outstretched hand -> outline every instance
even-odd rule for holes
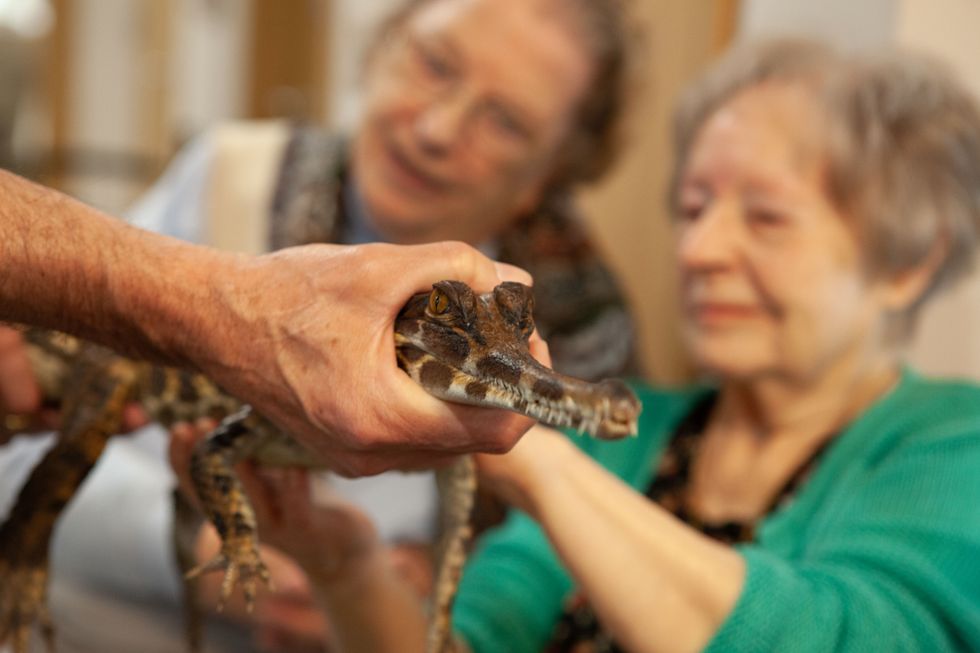
[[[270,468],[247,463],[241,473],[240,478],[255,510],[259,530],[263,539],[293,557],[307,573],[321,583],[328,583],[343,579],[356,571],[358,563],[374,555],[383,554],[384,548],[374,524],[368,516],[348,501],[333,493],[318,492],[314,503],[308,470],[299,468]]]
[[[552,475],[563,466],[568,457],[581,457],[585,456],[565,435],[549,427],[538,425],[530,430],[510,452],[503,454],[480,454],[475,457],[481,485],[492,492],[505,502],[533,516],[537,513],[536,501],[541,490],[546,488]]]
[[[41,431],[56,425],[56,417],[49,412],[41,413],[41,393],[35,378],[21,333],[12,327],[0,325],[0,416],[0,445],[17,433]]]
[[[489,291],[502,280],[530,281],[527,274],[515,268],[498,265],[462,243],[440,243],[418,246],[368,245],[352,247],[317,245],[283,250],[248,261],[241,273],[226,280],[230,287],[219,295],[235,317],[224,332],[213,334],[215,353],[203,366],[204,372],[298,439],[334,470],[346,475],[369,475],[393,468],[431,467],[465,451],[507,451],[534,422],[507,411],[448,404],[431,396],[397,367],[394,346],[394,320],[412,294],[429,290],[436,280],[459,279],[480,292]]]
[[[131,227],[67,197],[0,170],[0,319],[52,328],[155,362],[197,368],[295,437],[339,473],[362,476],[392,468],[430,466],[455,453],[509,450],[533,421],[505,411],[450,406],[429,396],[397,368],[393,342],[394,322],[399,311],[415,292],[427,291],[438,280],[456,279],[483,293],[505,279],[530,282],[528,275],[512,268],[506,270],[462,242],[406,246],[379,244],[354,246],[314,245],[292,248],[257,257],[213,250]]]

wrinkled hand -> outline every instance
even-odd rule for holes
[[[310,591],[301,594],[281,592],[277,590],[260,596],[257,600],[252,626],[253,638],[259,649],[271,653],[326,653],[331,650],[331,630],[324,611]]]
[[[535,516],[536,512],[535,501],[540,490],[547,488],[549,475],[562,465],[567,456],[585,456],[569,440],[565,435],[551,428],[539,425],[532,428],[511,451],[505,454],[478,454],[476,460],[480,483],[507,503]]]
[[[59,425],[59,411],[43,407],[41,390],[36,379],[24,339],[20,331],[10,326],[0,325],[0,445],[18,433],[33,433],[57,429]],[[145,413],[136,405],[130,405],[124,409],[122,430],[127,432],[145,424],[147,420]]]
[[[411,295],[430,290],[432,282],[447,278],[462,280],[479,292],[489,291],[503,279],[530,282],[528,275],[514,268],[497,265],[472,248],[457,242],[415,246],[371,245],[351,247],[316,245],[283,250],[246,262],[242,273],[218,282],[231,284],[220,295],[236,317],[212,344],[218,352],[202,370],[301,441],[341,475],[375,474],[390,468],[420,468],[442,463],[461,452],[509,450],[533,421],[507,411],[450,404],[433,398],[397,367],[393,341],[393,321]]]
[[[253,465],[246,465],[241,474],[241,480],[256,512],[259,530],[263,540],[289,554],[311,576],[319,583],[332,583],[358,573],[360,563],[383,554],[384,547],[370,518],[355,506],[334,493],[324,496],[321,492],[314,503],[307,470],[298,468],[263,468]]]

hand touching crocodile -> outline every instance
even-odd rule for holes
[[[195,455],[192,471],[205,510],[224,540],[221,556],[201,569],[226,568],[224,596],[241,580],[247,597],[253,596],[266,571],[257,553],[254,515],[230,466],[245,456],[280,464],[323,465],[324,459],[314,456],[264,418],[221,391],[206,378],[130,361],[99,347],[84,345],[72,339],[33,334],[36,370],[49,370],[41,384],[46,395],[63,398],[64,437],[35,469],[0,533],[0,641],[13,636],[16,651],[25,651],[30,625],[38,620],[50,640],[52,629],[45,610],[48,547],[52,530],[59,513],[100,454],[107,438],[116,431],[125,405],[137,398],[151,417],[167,425],[203,416],[234,415],[226,419]],[[624,384],[610,381],[589,384],[555,374],[531,358],[527,343],[533,329],[529,288],[508,282],[480,297],[460,282],[439,282],[431,293],[413,297],[395,323],[395,340],[399,365],[429,393],[452,401],[505,408],[558,425],[568,425],[606,437],[622,437],[635,429],[637,402]],[[446,558],[449,581],[438,582],[450,592],[437,602],[447,610],[468,509],[465,492],[452,491],[444,498],[454,516],[453,539]],[[472,486],[472,471],[464,461],[447,474],[464,490]]]
[[[395,342],[399,365],[430,394],[454,402],[509,409],[553,426],[569,427],[604,438],[619,438],[635,433],[640,406],[630,389],[620,381],[608,380],[593,384],[556,373],[534,359],[527,344],[534,329],[531,292],[527,286],[508,282],[481,296],[459,281],[437,282],[431,292],[414,296],[400,314],[395,326]],[[268,581],[268,573],[259,558],[255,516],[232,467],[238,460],[255,455],[286,464],[302,464],[302,458],[292,459],[291,448],[283,447],[279,437],[272,443],[256,435],[260,431],[249,414],[224,423],[195,450],[190,465],[195,487],[207,513],[224,541],[221,554],[192,573],[225,568],[224,599],[239,580],[250,603],[259,583]],[[463,560],[468,518],[476,482],[472,459],[464,458],[439,471],[443,539],[435,592],[429,651],[443,651],[449,631],[449,608]]]
[[[229,392],[251,404],[311,449],[329,458],[333,467],[349,475],[366,475],[444,455],[448,451],[509,448],[530,426],[530,421],[500,410],[492,419],[434,400],[399,373],[390,354],[392,322],[407,297],[443,277],[457,278],[487,290],[503,279],[528,280],[527,272],[494,263],[466,244],[446,242],[409,246],[379,244],[348,246],[320,244],[292,247],[260,256],[236,254],[191,244],[133,227],[57,192],[0,170],[0,321],[56,329],[107,346],[126,355],[200,371]],[[0,443],[14,430],[33,428],[37,403],[28,383],[23,384],[23,356],[0,345],[0,404],[6,404],[0,426]],[[366,401],[351,402],[325,389],[342,385]],[[386,396],[385,410],[374,398],[375,392]]]

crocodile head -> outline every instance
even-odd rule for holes
[[[506,281],[489,293],[478,295],[463,282],[443,281],[434,284],[432,292],[415,295],[400,313],[395,326],[396,350],[400,366],[433,395],[450,401],[510,409],[555,427],[569,427],[603,438],[613,439],[636,434],[640,403],[624,382],[612,379],[591,383],[559,374],[537,362],[529,352],[528,340],[534,329],[532,314],[533,301],[530,287]]]

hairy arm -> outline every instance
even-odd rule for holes
[[[7,173],[0,173],[0,319],[57,329],[112,347],[126,354],[200,370],[299,439],[340,472],[352,475],[375,473],[393,467],[422,466],[461,451],[508,449],[532,423],[511,413],[449,405],[431,397],[397,368],[393,344],[393,323],[399,310],[411,295],[444,278],[463,280],[479,291],[490,289],[504,277],[527,281],[527,275],[513,269],[503,270],[468,246],[452,242],[401,248],[385,244],[350,247],[320,245],[289,249],[258,257],[224,253],[134,228],[70,198]]]
[[[58,329],[111,346],[123,352],[167,363],[189,365],[195,348],[192,344],[210,329],[206,315],[191,308],[208,302],[209,278],[232,271],[237,262],[232,257],[136,229],[64,195],[30,183],[4,171],[0,175],[0,319]]]

